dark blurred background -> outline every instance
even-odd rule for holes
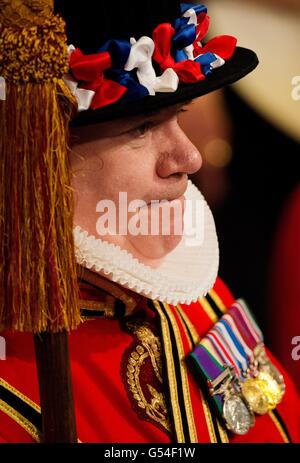
[[[238,39],[238,44],[254,49],[259,56],[260,64],[256,71],[236,85],[195,100],[182,117],[182,126],[203,155],[203,167],[192,179],[202,191],[214,213],[220,245],[220,275],[229,286],[236,298],[243,297],[249,304],[265,334],[266,343],[277,356],[293,377],[300,390],[300,362],[292,358],[292,338],[300,335],[300,212],[300,172],[300,88],[298,101],[292,98],[292,79],[300,75],[300,0],[252,0],[207,0],[208,13],[211,17],[210,37],[222,34],[235,35]]]

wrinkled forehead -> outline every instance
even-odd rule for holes
[[[134,116],[96,124],[84,126],[74,127],[70,127],[71,139],[73,142],[84,143],[107,137],[116,137],[127,132],[134,128],[144,124],[148,121],[153,120],[158,124],[163,122],[175,116],[182,107],[186,106],[191,102],[187,101],[187,102],[171,106],[155,112],[149,112],[146,114],[139,114],[138,116]]]

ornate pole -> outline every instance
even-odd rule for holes
[[[77,439],[73,396],[70,366],[68,348],[68,335],[66,331],[58,333],[44,333],[34,336],[39,383],[42,414],[43,432],[43,442],[52,443],[76,443]]]
[[[30,331],[34,334],[42,413],[44,442],[77,442],[67,334],[80,323],[76,266],[73,238],[73,196],[68,158],[68,125],[74,109],[74,99],[61,78],[68,70],[68,55],[64,21],[53,13],[53,0],[0,0],[0,75],[5,83],[4,99],[0,100],[0,330]]]

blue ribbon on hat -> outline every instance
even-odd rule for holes
[[[110,54],[112,61],[112,68],[119,68],[123,69],[128,59],[131,49],[131,45],[129,41],[122,39],[111,39],[106,41],[104,45],[100,48],[99,48],[98,52],[102,52],[106,51]]]
[[[127,91],[122,98],[122,101],[135,101],[145,97],[149,95],[149,92],[147,88],[139,83],[139,82],[134,79],[135,71],[130,72],[118,69],[112,69],[107,72],[107,76],[113,80],[126,87]]]
[[[172,40],[174,56],[175,61],[178,62],[184,61],[188,59],[188,57],[184,49],[186,47],[194,43],[196,39],[196,29],[195,25],[191,24],[186,24],[185,21],[181,21],[181,19],[188,19],[186,18],[182,18],[177,22],[178,26],[176,29],[176,33]]]
[[[188,59],[188,55],[184,49],[195,42],[197,35],[196,27],[195,24],[188,24],[189,18],[183,16],[175,20],[174,25],[176,32],[172,40],[173,44],[173,55],[176,62],[180,62]],[[211,53],[204,57],[206,58],[201,57],[194,61],[198,61],[201,65],[202,70],[205,75],[209,75],[212,71],[211,63],[215,61],[216,57]],[[183,3],[181,6],[181,11],[183,15],[187,10],[192,9],[194,10],[197,16],[201,13],[207,13],[207,8],[203,5],[196,5],[188,3]]]
[[[204,5],[196,5],[192,3],[188,3],[185,2],[181,3],[181,13],[184,14],[187,10],[192,9],[194,9],[197,15],[197,16],[201,13],[207,13],[207,7]]]
[[[109,52],[112,60],[112,68],[106,72],[107,77],[124,86],[127,88],[127,92],[122,98],[123,101],[136,101],[149,95],[147,88],[140,84],[136,77],[135,71],[125,71],[124,68],[129,56],[131,49],[131,45],[129,41],[122,39],[110,39],[98,51],[100,52],[107,51]]]
[[[202,72],[206,76],[212,74],[212,71],[213,69],[211,65],[213,62],[217,60],[216,55],[210,52],[208,52],[196,58],[195,61],[200,63]]]

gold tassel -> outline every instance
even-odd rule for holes
[[[22,3],[22,21],[15,25],[5,17],[0,26],[0,75],[6,80],[6,99],[0,103],[0,330],[8,329],[33,332],[50,331],[55,332],[73,329],[80,323],[78,300],[78,288],[73,238],[73,196],[68,159],[68,125],[74,109],[74,99],[61,79],[68,69],[67,48],[63,20],[53,15],[45,19],[41,13],[35,27],[29,21],[34,21]],[[49,1],[45,0],[45,5],[49,10]]]

